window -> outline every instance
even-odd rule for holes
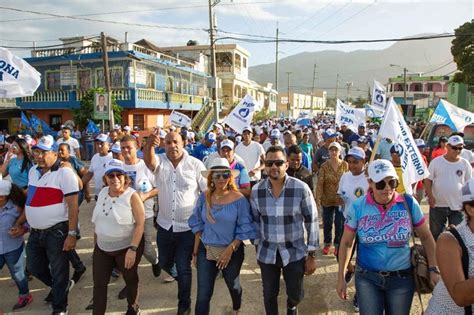
[[[433,91],[433,84],[432,83],[428,83],[427,86],[427,91]]]
[[[122,88],[123,86],[123,69],[119,67],[117,67],[109,69],[110,76],[110,80],[111,88]],[[97,70],[96,68],[96,87],[100,87],[105,88],[105,83],[104,72],[102,68],[98,68]]]
[[[77,73],[78,77],[78,86],[79,90],[89,90],[91,87],[91,70],[89,69],[79,69]]]
[[[155,87],[155,73],[146,71],[146,88],[154,89]]]
[[[46,90],[58,90],[61,88],[60,83],[60,72],[58,71],[47,71],[46,74]]]
[[[62,116],[60,115],[49,115],[49,124],[53,130],[59,130],[62,123]]]
[[[144,125],[144,115],[142,114],[134,114],[133,117],[133,127],[138,126],[140,130],[145,130]]]
[[[243,58],[243,68],[247,68],[247,58]]]

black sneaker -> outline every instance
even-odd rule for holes
[[[118,297],[119,298],[117,299],[122,300],[127,298],[127,287],[125,287],[119,292]]]
[[[75,270],[73,274],[72,279],[75,283],[78,283],[81,278],[86,271],[87,268],[85,266],[81,269],[77,270]]]
[[[298,311],[297,307],[293,307],[291,308],[287,308],[287,315],[298,315]]]
[[[355,294],[353,300],[353,304],[354,312],[358,312],[357,313],[359,312],[359,307],[357,298],[357,294]]]
[[[189,308],[186,308],[178,307],[177,315],[189,315],[191,312],[191,308],[187,307]]]
[[[128,307],[126,314],[127,315],[137,315],[141,313],[139,306],[137,306],[135,310],[133,307],[129,306]]]
[[[161,269],[160,265],[156,264],[152,265],[151,266],[151,270],[153,271],[153,275],[158,278],[161,274]]]
[[[52,303],[52,290],[50,290],[48,294],[44,299],[44,302],[50,304],[48,303]]]

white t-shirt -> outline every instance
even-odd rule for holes
[[[59,145],[63,143],[67,143],[69,145],[70,149],[70,155],[76,157],[76,153],[75,150],[78,150],[80,147],[79,142],[74,138],[71,137],[67,140],[62,139],[64,138],[60,138],[56,141],[57,145]]]
[[[461,153],[461,157],[465,159],[470,163],[474,163],[474,156],[473,152],[464,148]]]
[[[110,151],[108,154],[104,156],[100,156],[100,155],[101,154],[97,153],[92,157],[89,169],[89,172],[92,172],[94,175],[95,191],[95,195],[98,196],[101,190],[104,185],[103,180],[103,176],[105,173],[105,167],[107,162],[112,159],[112,154]]]
[[[352,203],[360,197],[364,196],[367,192],[369,187],[367,178],[364,172],[356,176],[354,176],[350,171],[343,174],[340,179],[338,191],[338,195],[344,200],[344,217],[346,217],[346,214]]]
[[[134,188],[138,192],[142,192],[141,186],[145,188],[144,192],[148,192],[152,190],[155,184],[155,177],[152,171],[148,169],[144,161],[140,159],[137,163],[133,165],[124,164],[123,167],[129,177],[130,177],[131,181],[130,187]],[[152,218],[154,215],[153,208],[154,202],[154,198],[150,198],[144,202],[145,210],[145,219]]]
[[[210,166],[212,161],[216,158],[220,158],[220,156],[218,152],[213,152],[205,158],[203,162],[207,170]],[[245,166],[245,162],[239,155],[234,153],[234,160],[241,164]]]
[[[235,149],[235,153],[239,155],[244,161],[245,165],[249,172],[254,169],[261,166],[260,157],[265,153],[263,148],[261,144],[252,140],[248,146],[241,142]],[[250,181],[256,181],[260,180],[261,176],[261,171],[256,172],[254,176],[250,177]]]
[[[430,175],[429,175],[428,179],[432,180],[432,190],[436,203],[435,202],[436,207],[448,207],[452,210],[457,211],[462,209],[461,194],[461,189],[464,183],[472,177],[472,168],[469,162],[463,158],[461,158],[456,162],[450,162],[443,156],[439,156],[431,161],[429,168]]]
[[[25,207],[25,212],[27,220],[30,226],[37,229],[46,229],[51,227],[58,223],[63,222],[68,220],[68,208],[65,197],[79,192],[78,180],[77,177],[72,169],[67,167],[59,168],[56,166],[44,174],[42,176],[35,165],[29,170],[28,181],[28,196]]]

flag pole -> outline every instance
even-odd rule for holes
[[[382,139],[380,135],[378,135],[372,151],[371,156],[369,160],[369,164],[374,161],[376,153],[378,149],[381,139]]]

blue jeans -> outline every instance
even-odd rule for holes
[[[216,265],[216,261],[208,260],[206,257],[206,250],[202,243],[201,243],[197,257],[197,299],[195,307],[195,315],[207,315],[210,311],[210,301],[213,294],[216,276],[219,270]],[[223,277],[230,293],[234,310],[239,310],[241,306],[242,290],[240,282],[240,272],[244,259],[244,247],[242,244],[233,254],[226,268],[222,270]]]
[[[172,276],[176,275],[176,271],[172,268],[176,265],[177,272],[178,292],[178,308],[183,309],[188,309],[191,305],[191,295],[192,273],[191,265],[193,246],[194,248],[194,235],[192,231],[178,232],[173,232],[172,226],[170,230],[166,230],[160,226],[158,226],[157,237],[157,243],[159,255],[159,263],[160,267]]]
[[[6,263],[12,278],[15,282],[18,288],[20,296],[24,296],[29,294],[28,280],[25,274],[26,258],[24,251],[24,243],[19,248],[4,254],[0,254],[0,271]]]
[[[433,208],[430,208],[429,215],[429,222],[430,230],[435,240],[436,241],[441,233],[443,232],[446,227],[446,223],[456,225],[460,224],[463,219],[463,215],[462,211],[454,211],[447,207],[437,207]]]
[[[264,300],[265,311],[267,315],[278,315],[278,297],[280,285],[280,276],[282,271],[286,287],[287,301],[287,307],[290,308],[297,306],[304,296],[304,291],[303,282],[305,258],[292,262],[285,266],[283,266],[282,260],[280,254],[277,252],[276,263],[274,264],[266,264],[258,261],[261,271],[261,275],[262,279]]]
[[[46,285],[52,287],[52,303],[53,313],[63,312],[67,311],[68,296],[67,289],[69,282],[69,256],[67,252],[62,250],[68,231],[68,223],[66,221],[56,225],[52,228],[44,230],[31,229],[26,249],[27,257],[27,265],[28,271]]]
[[[361,269],[360,267],[356,266],[355,279],[355,283],[360,312],[360,314],[380,315],[384,314],[384,309],[386,315],[390,315],[395,314],[400,315],[409,314],[415,290],[415,285],[412,271],[393,275],[384,276],[379,273]]]
[[[334,243],[336,247],[339,246],[340,240],[342,236],[344,221],[344,217],[342,212],[340,211],[338,206],[334,206],[326,207],[323,206],[323,222],[324,244],[327,245],[332,245],[332,228],[334,223],[335,229]]]

